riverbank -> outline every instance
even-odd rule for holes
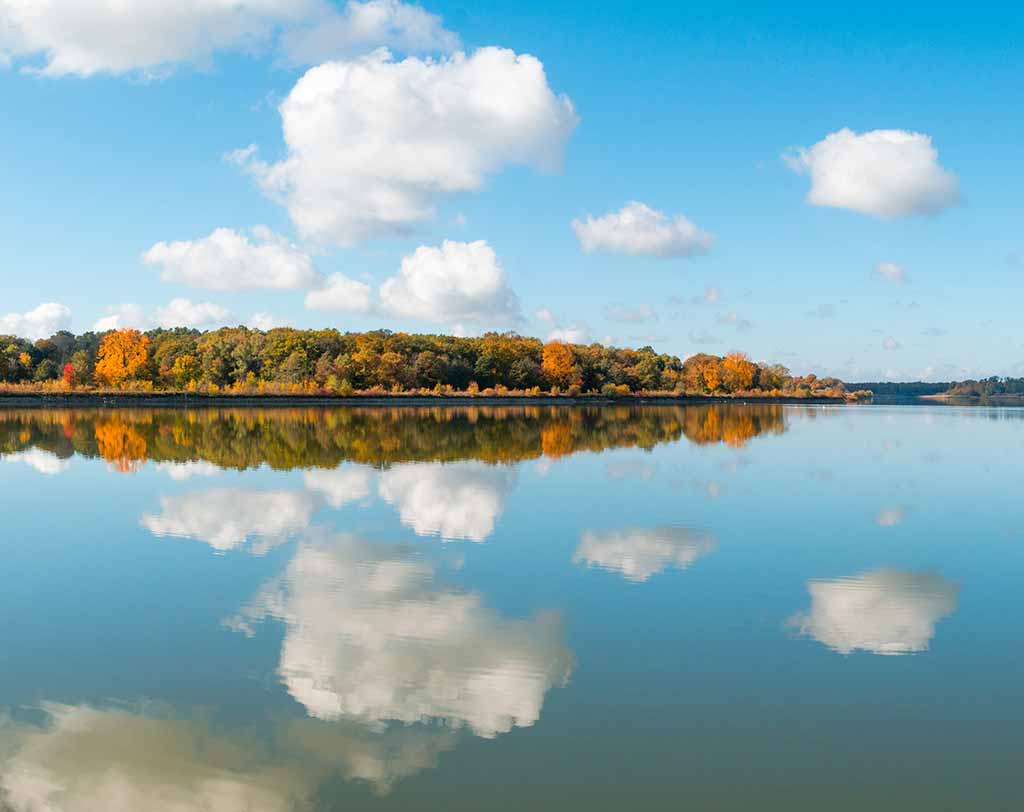
[[[278,394],[240,395],[145,392],[106,393],[96,392],[46,392],[42,393],[0,393],[0,408],[105,408],[128,407],[189,408],[206,407],[307,407],[486,406],[636,405],[640,404],[687,405],[726,403],[846,405],[849,401],[844,398],[829,397],[727,396],[672,395],[632,395],[614,398],[600,395],[579,395],[503,396],[458,394],[433,396],[396,394],[340,396],[324,395],[282,395]]]

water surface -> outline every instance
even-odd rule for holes
[[[1024,742],[1022,681],[1024,411],[1010,408],[724,406],[697,407],[96,410],[0,410],[0,558],[5,576],[0,595],[0,809],[35,810],[359,810],[1006,809],[1015,807]]]

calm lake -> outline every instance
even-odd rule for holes
[[[21,812],[373,810],[862,810],[1011,809],[1018,803],[1024,742],[1024,409],[931,406],[727,406],[0,411],[0,618],[0,809]]]

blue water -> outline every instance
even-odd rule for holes
[[[696,407],[326,410],[0,411],[0,562],[0,809],[24,810],[661,809],[1008,809],[1016,807],[1024,712],[1024,610],[1024,410],[933,406],[730,406]]]

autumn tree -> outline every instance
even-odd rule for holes
[[[95,369],[95,375],[98,380],[111,386],[119,386],[135,377],[145,365],[148,359],[149,338],[135,329],[123,329],[109,333],[100,344]]]
[[[752,363],[744,353],[734,352],[727,355],[722,363],[722,382],[727,390],[731,392],[745,391],[751,389],[757,369],[756,365]]]
[[[78,376],[74,366],[72,363],[68,362],[63,366],[62,379],[64,384],[69,388],[75,388],[78,384]]]
[[[565,386],[570,385],[574,380],[576,371],[572,348],[561,342],[550,342],[543,347],[542,364],[542,371],[546,380],[552,385]]]

